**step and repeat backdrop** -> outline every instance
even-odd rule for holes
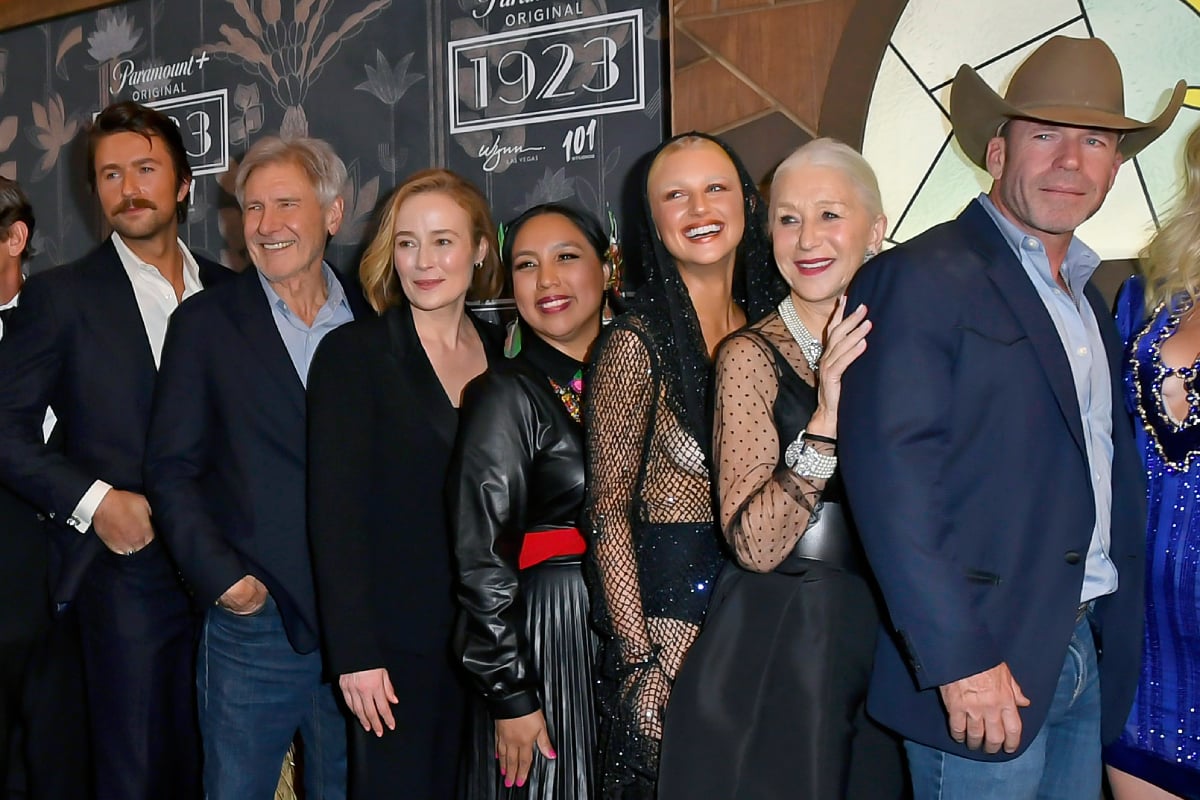
[[[247,266],[239,210],[231,192],[239,158],[258,138],[271,134],[306,134],[328,140],[347,163],[346,218],[328,253],[340,270],[353,270],[381,202],[407,175],[429,166],[445,166],[470,178],[489,196],[497,220],[509,219],[528,205],[548,201],[570,201],[604,217],[628,218],[630,169],[663,135],[662,7],[654,0],[206,0],[136,0],[0,34],[0,174],[17,179],[32,199],[38,220],[33,272],[86,253],[106,232],[87,188],[82,131],[97,111],[114,100],[132,99],[161,109],[180,125],[197,178],[183,238],[192,246],[239,270]]]

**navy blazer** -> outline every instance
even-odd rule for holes
[[[306,524],[306,393],[273,319],[271,306],[255,270],[250,268],[233,282],[190,299],[175,312],[164,347],[147,444],[145,479],[148,497],[171,553],[200,606],[208,607],[247,573],[265,583],[280,610],[289,641],[299,653],[315,651],[319,638]],[[371,313],[358,289],[338,274],[355,317]]]
[[[938,686],[1006,662],[1031,704],[1022,711],[1021,753],[1042,727],[1072,635],[1095,514],[1079,408],[1067,356],[1052,320],[1017,257],[986,210],[976,200],[958,217],[872,260],[852,282],[848,309],[865,303],[873,326],[865,353],[846,371],[839,414],[840,460],[851,509],[886,602],[894,635],[880,637],[868,702],[870,714],[908,739],[955,754],[983,760],[1006,760],[1015,756],[971,751],[950,738]],[[1111,375],[1114,455],[1110,554],[1119,573],[1119,591],[1096,601],[1095,620],[1103,644],[1100,664],[1104,741],[1117,737],[1132,702],[1140,660],[1144,573],[1144,479],[1120,387],[1122,345],[1099,292],[1089,283],[1085,290],[1105,341]]]
[[[87,567],[104,546],[96,535],[81,536],[65,524],[81,498],[98,478],[121,490],[141,492],[144,447],[156,377],[155,363],[133,288],[110,238],[78,261],[34,275],[23,286],[20,303],[0,344],[0,461],[0,480],[55,521],[49,527],[64,550],[61,576],[54,597],[59,603],[71,600]],[[233,272],[194,253],[206,289],[234,276]],[[60,447],[44,445],[42,426],[47,405],[55,410]]]

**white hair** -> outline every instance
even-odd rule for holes
[[[771,200],[774,204],[774,187],[787,171],[806,165],[820,166],[840,170],[857,189],[868,212],[873,216],[883,215],[883,206],[877,179],[872,168],[861,154],[841,141],[826,136],[813,140],[799,147],[783,160],[776,169],[772,179]]]

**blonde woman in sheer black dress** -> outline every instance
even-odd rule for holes
[[[703,631],[679,674],[667,719],[660,778],[660,800],[768,800],[772,798],[890,798],[903,793],[899,744],[867,720],[863,710],[879,618],[865,560],[842,509],[842,492],[836,469],[837,414],[842,371],[867,348],[868,310],[844,308],[844,290],[863,262],[879,249],[886,227],[874,174],[859,154],[840,142],[821,138],[800,148],[778,168],[771,189],[770,221],[776,265],[792,290],[775,311],[724,341],[716,358],[714,449],[723,533],[737,560],[720,577]]]
[[[772,267],[765,232],[765,205],[736,156],[717,140],[693,133],[671,139],[649,158],[643,188],[647,284],[639,291],[629,313],[618,317],[601,335],[587,383],[584,406],[588,476],[584,515],[592,547],[589,560],[594,616],[602,637],[598,684],[600,795],[607,798],[654,798],[663,717],[675,675],[702,622],[715,578],[725,561],[716,526],[710,472],[711,417],[708,404],[712,351],[723,336],[766,313],[785,291]]]

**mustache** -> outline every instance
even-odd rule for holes
[[[147,198],[136,197],[125,199],[114,207],[110,212],[113,217],[126,211],[137,208],[153,210],[157,210],[158,206],[153,202]]]

